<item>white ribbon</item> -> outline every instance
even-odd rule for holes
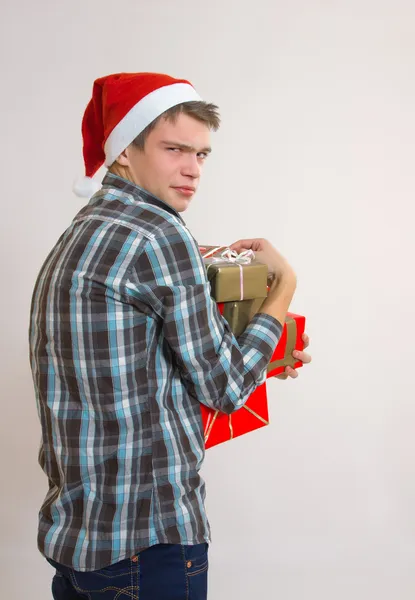
[[[209,263],[207,269],[214,264],[222,263],[238,265],[240,272],[240,300],[242,301],[244,298],[243,273],[243,269],[242,265],[251,263],[255,258],[255,254],[251,249],[242,251],[239,255],[236,251],[226,247],[218,256],[211,256],[225,247],[221,246],[213,249],[201,257],[205,259],[209,259]]]

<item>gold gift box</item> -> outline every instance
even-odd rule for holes
[[[231,302],[264,298],[267,296],[267,286],[268,270],[267,265],[254,260],[247,264],[240,264],[233,262],[220,261],[216,260],[221,252],[225,247],[200,246],[202,256],[207,253],[209,256],[203,260],[207,271],[208,280],[211,286],[211,294],[217,302]],[[216,248],[218,249],[216,253],[209,252]]]
[[[229,324],[229,325],[236,338],[237,337],[242,334],[255,314],[259,311],[266,297],[262,298],[257,298],[250,300],[245,300],[237,302],[227,302],[223,304],[223,310],[222,314]]]

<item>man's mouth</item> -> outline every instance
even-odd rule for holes
[[[189,196],[193,195],[195,192],[196,191],[194,187],[188,186],[176,186],[172,189],[174,189],[178,192],[184,195]]]

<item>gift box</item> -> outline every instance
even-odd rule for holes
[[[304,347],[304,343],[302,338],[305,328],[305,317],[292,313],[287,313],[281,338],[272,356],[267,369],[267,378],[273,377],[284,372],[285,368],[289,366],[295,369],[303,366],[303,362],[296,360],[292,355],[292,351],[297,350],[303,351]]]
[[[267,368],[267,378],[273,377],[284,372],[285,368],[289,366],[295,369],[303,366],[302,362],[295,359],[292,355],[293,350],[304,350],[304,343],[302,338],[305,328],[305,317],[292,313],[287,313],[281,338],[272,356],[269,364]],[[264,300],[260,299],[229,303],[218,303],[218,307],[219,311],[228,322],[233,333],[237,337],[244,331],[254,315],[259,311]]]
[[[202,418],[204,430],[205,448],[207,449],[211,447],[230,440],[265,426],[269,424],[266,383],[263,383],[255,389],[245,404],[239,409],[230,415],[209,408],[204,405],[201,405]]]
[[[274,276],[268,272],[267,266],[258,263],[262,267],[261,272],[251,289],[247,290],[246,281],[247,266],[252,265],[252,258],[248,263],[240,264],[236,263],[237,253],[229,254],[229,248],[225,246],[198,246],[206,265],[212,293],[218,304],[218,309],[228,322],[236,338],[244,331],[254,315],[259,312],[268,292]],[[262,427],[269,424],[266,383],[256,388],[243,407],[229,415],[213,410],[201,405],[202,416],[206,449]],[[294,359],[292,353],[294,349],[304,350],[303,336],[305,325],[305,317],[291,313],[287,313],[282,335],[267,368],[267,378],[283,373],[287,365],[297,369],[304,364]],[[231,279],[223,268],[233,267],[234,273]],[[227,260],[229,264],[224,264],[220,261],[212,262],[213,258]],[[241,253],[242,263],[245,253]],[[217,268],[222,266],[222,272]],[[239,271],[238,277],[234,274]]]
[[[253,251],[248,250],[238,254],[225,246],[198,246],[203,258],[211,288],[211,294],[217,302],[230,302],[254,299],[267,296],[268,266],[255,260]]]
[[[218,303],[218,307],[219,311],[229,324],[232,331],[237,338],[243,331],[244,331],[254,315],[258,312],[263,303],[266,298],[258,298],[250,300],[244,300],[237,302],[232,302]]]
[[[284,372],[285,368],[289,366],[295,369],[302,367],[303,363],[295,359],[291,353],[295,350],[303,351],[304,347],[302,336],[305,330],[305,317],[303,316],[288,312],[285,321],[281,338],[272,356],[269,364],[267,368],[267,378],[273,377]],[[254,315],[260,311],[264,298],[231,303],[218,303],[218,307],[219,311],[228,322],[233,333],[237,337],[244,331]]]

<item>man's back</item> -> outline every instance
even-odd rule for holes
[[[31,342],[31,357],[42,425],[43,439],[40,460],[49,481],[49,492],[41,511],[39,541],[40,549],[56,560],[79,569],[101,567],[155,543],[178,543],[187,537],[203,542],[208,540],[208,524],[201,511],[204,493],[198,472],[204,454],[202,433],[198,419],[199,402],[185,393],[177,378],[168,347],[163,340],[157,315],[145,304],[129,295],[130,271],[149,240],[156,238],[161,242],[164,230],[170,226],[182,227],[179,218],[156,206],[144,203],[148,198],[142,193],[143,203],[127,196],[126,185],[112,200],[110,190],[103,201],[98,201],[82,210],[51,252],[40,273],[33,296]],[[142,282],[154,279],[150,272],[141,272]],[[120,181],[108,176],[109,186]]]
[[[211,297],[205,269],[195,242],[177,211],[146,192],[120,178],[107,174],[102,191],[78,215],[48,257],[40,273],[33,296],[31,332],[31,359],[42,429],[41,464],[49,480],[49,490],[40,513],[39,548],[46,556],[78,570],[94,570],[121,560],[155,544],[194,544],[210,541],[210,530],[204,508],[205,486],[198,473],[204,457],[204,444],[199,402],[229,413],[236,409],[265,377],[264,370],[281,331],[278,322],[268,315],[257,315],[237,344]]]

